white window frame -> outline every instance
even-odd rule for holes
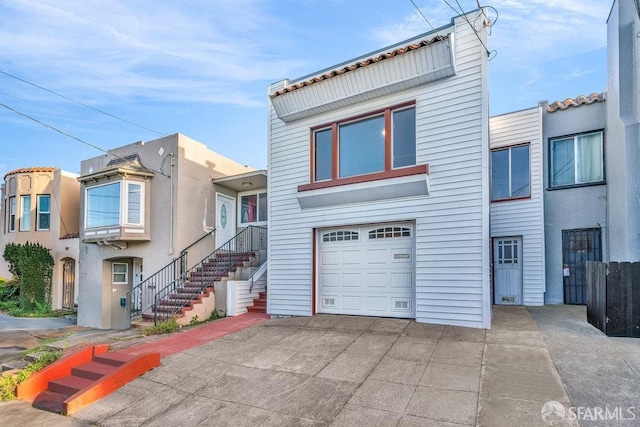
[[[267,197],[267,189],[262,189],[260,190],[256,190],[239,193],[237,195],[237,224],[242,227],[253,225],[266,225],[268,220],[268,208],[267,211],[267,219],[262,221],[259,220],[259,207],[260,195],[263,194]],[[258,219],[257,221],[249,222],[242,222],[242,196],[250,196],[252,195],[257,195],[256,216]]]
[[[20,195],[20,200],[19,231],[23,232],[27,232],[31,231],[31,216],[32,196],[29,194]],[[24,208],[24,201],[28,198],[29,200],[29,210],[25,216]],[[25,228],[23,224],[25,223],[25,217],[28,219],[28,227]]]
[[[146,194],[145,183],[141,181],[129,180],[116,180],[97,185],[90,186],[85,188],[84,217],[85,229],[126,226],[140,226],[144,227],[145,221],[145,214]],[[116,184],[116,183],[120,183],[120,205],[119,220],[118,224],[105,225],[93,227],[87,227],[86,225],[88,221],[88,192],[93,189],[104,186]],[[128,190],[130,184],[141,185],[140,218],[140,223],[134,223],[128,222]]]
[[[508,151],[508,173],[509,177],[508,184],[509,193],[508,197],[500,198],[494,198],[493,191],[493,182],[490,183],[490,198],[491,202],[496,202],[512,200],[526,199],[532,197],[532,179],[531,172],[532,168],[531,161],[531,144],[529,143],[515,145],[502,147],[497,147],[490,150],[490,156],[492,157],[494,152],[503,151]],[[513,173],[512,160],[512,150],[527,146],[529,159],[528,180],[529,191],[527,195],[521,196],[514,196],[512,193],[512,177]]]
[[[7,223],[9,232],[15,232],[16,226],[15,228],[16,223],[17,203],[16,198],[15,196],[11,196],[10,198],[9,196],[9,210],[8,208],[9,213],[8,224]]]
[[[128,263],[114,262],[112,264],[112,284],[117,285],[126,285],[130,282],[128,280],[129,274]],[[125,274],[125,281],[116,281],[116,277],[115,279],[116,274],[119,275]],[[120,266],[124,266],[124,272],[117,272],[115,271],[115,267],[116,265]]]
[[[49,231],[51,226],[51,195],[47,194],[38,194],[36,197],[36,231]],[[49,215],[49,228],[40,228],[40,218],[43,213]],[[49,197],[49,210],[45,211],[41,210],[41,205],[40,201],[41,197]]]

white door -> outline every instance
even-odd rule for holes
[[[507,237],[505,238],[494,238],[494,245],[495,297],[495,304],[506,305],[522,305],[522,237]]]
[[[236,223],[235,198],[224,195],[220,193],[216,193],[216,229],[215,233],[216,245],[216,249],[223,245],[235,236],[236,232]]]
[[[415,241],[412,223],[359,226],[320,230],[318,234],[317,313],[327,313],[410,318],[415,318]]]

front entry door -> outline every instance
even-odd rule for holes
[[[495,304],[504,305],[522,305],[522,237],[494,238],[494,260],[495,282]]]
[[[590,229],[563,230],[562,235],[563,257],[563,268],[564,300],[565,304],[587,304],[586,269],[586,261],[601,261],[602,259],[600,227]]]
[[[215,234],[216,242],[216,249],[223,245],[234,237],[236,233],[236,223],[235,200],[234,198],[218,193],[216,193],[216,230]],[[234,249],[231,247],[227,249]]]

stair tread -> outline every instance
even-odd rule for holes
[[[37,395],[32,404],[33,407],[39,409],[60,414],[64,411],[64,401],[68,396],[63,394],[46,390]]]
[[[76,367],[72,368],[72,374],[77,376],[86,378],[96,380],[116,370],[117,366],[107,364],[98,362],[92,361]]]
[[[128,362],[134,358],[133,356],[127,354],[114,352],[114,353],[108,352],[110,353],[105,353],[98,356],[93,356],[93,361],[96,362],[107,364],[115,366],[120,366],[127,362]]]
[[[47,390],[69,396],[81,390],[94,383],[96,381],[93,379],[89,379],[73,375],[69,375],[55,380],[49,381]]]

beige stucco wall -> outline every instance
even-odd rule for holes
[[[111,261],[104,260],[141,258],[143,263],[143,278],[147,278],[178,256],[181,250],[205,234],[206,226],[215,226],[215,210],[212,178],[246,172],[251,169],[211,151],[203,144],[180,134],[175,134],[152,141],[131,144],[109,151],[121,157],[137,154],[143,166],[152,171],[155,175],[147,180],[147,214],[144,227],[149,227],[150,241],[126,242],[126,248],[120,249],[113,246],[80,242],[80,283],[78,325],[110,329],[118,322],[111,318],[112,307]],[[81,162],[81,175],[89,175],[103,169],[114,155],[103,155]],[[80,212],[84,212],[85,185],[80,193]],[[80,214],[80,227],[84,227],[84,217]],[[172,179],[172,156],[175,162]],[[130,276],[130,287],[136,279]]]
[[[3,251],[7,243],[16,243],[37,242],[50,249],[54,262],[52,286],[52,308],[57,309],[62,307],[62,271],[64,259],[71,258],[77,261],[79,257],[79,244],[78,239],[60,239],[63,235],[78,233],[79,191],[80,185],[76,179],[76,175],[56,168],[24,168],[11,172],[5,176],[5,182],[2,189],[2,198],[3,210],[0,239],[0,250]],[[50,194],[50,230],[36,230],[37,222],[37,195]],[[31,195],[31,228],[27,231],[20,231],[19,219],[20,215],[20,197],[24,195]],[[16,221],[15,232],[8,231],[8,201],[10,197],[16,197]],[[0,277],[10,278],[7,262],[0,258]],[[76,274],[74,287],[76,298],[78,290],[78,275]]]

